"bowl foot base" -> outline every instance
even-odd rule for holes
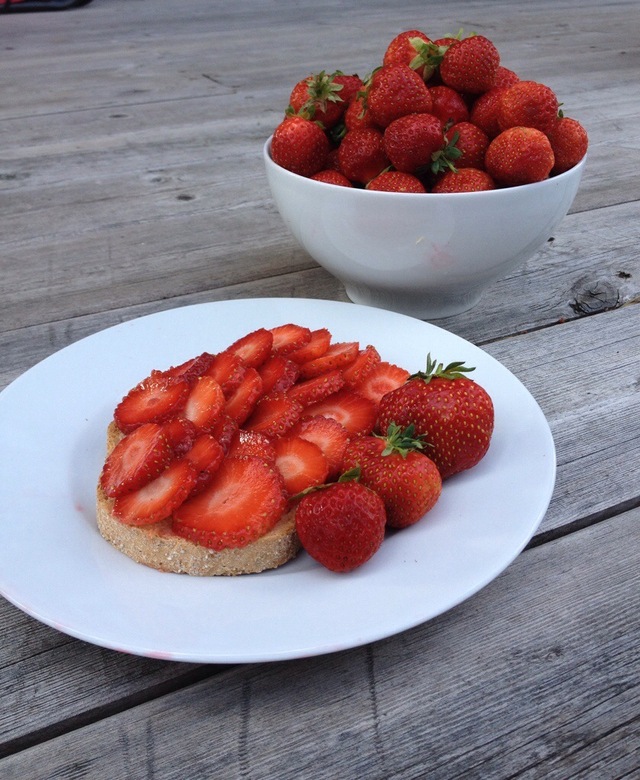
[[[355,303],[389,310],[424,320],[438,319],[456,315],[473,308],[479,301],[482,295],[482,290],[471,290],[463,294],[448,292],[433,293],[429,294],[403,291],[383,291],[356,285],[345,284],[345,291],[349,299]]]

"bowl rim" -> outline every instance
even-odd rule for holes
[[[588,155],[588,150],[578,163],[566,171],[537,182],[507,187],[498,187],[492,190],[452,193],[435,193],[431,192],[419,193],[379,191],[356,187],[352,188],[315,180],[288,170],[274,161],[271,156],[271,147],[273,134],[268,137],[263,146],[263,157],[265,165],[269,165],[289,176],[309,182],[311,186],[336,188],[348,192],[352,190],[359,193],[366,193],[366,197],[393,196],[397,199],[402,198],[426,198],[424,197],[443,199],[465,199],[482,196],[483,198],[503,196],[507,192],[527,190],[532,191],[550,186],[555,186],[564,179],[579,175],[585,167]]]

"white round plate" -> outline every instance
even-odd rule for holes
[[[400,314],[352,304],[316,300],[267,298],[218,302],[175,309],[120,324],[72,344],[27,371],[0,394],[0,429],[5,443],[0,452],[0,593],[27,614],[65,633],[98,645],[144,656],[191,662],[234,663],[289,659],[327,653],[361,645],[398,633],[441,614],[480,590],[508,566],[528,542],[547,510],[555,482],[555,450],[548,424],[531,394],[506,368],[476,346],[433,325]],[[95,520],[95,487],[105,454],[105,431],[115,405],[128,390],[154,368],[166,368],[204,351],[217,352],[251,330],[289,322],[330,329],[335,340],[375,344],[383,358],[414,372],[424,368],[428,351],[439,361],[463,360],[476,369],[472,376],[490,392],[496,408],[495,431],[488,454],[478,466],[447,481],[439,503],[420,523],[390,536],[369,563],[348,574],[330,573],[303,553],[280,569],[255,575],[203,578],[157,572],[130,560],[101,538]]]

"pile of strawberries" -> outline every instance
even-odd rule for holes
[[[279,165],[295,173],[335,185],[387,191],[418,192],[460,192],[488,190],[537,182],[571,169],[587,154],[588,136],[582,124],[564,115],[554,91],[545,84],[522,78],[502,65],[497,47],[483,35],[448,37],[432,40],[419,30],[408,30],[395,37],[384,52],[382,63],[365,79],[339,72],[314,74],[294,85],[284,119],[273,132],[271,157]]]
[[[425,372],[414,374],[382,359],[375,346],[335,341],[329,331],[291,323],[252,331],[217,354],[207,352],[167,370],[155,370],[128,393],[116,407],[113,420],[123,437],[107,457],[100,478],[100,487],[113,502],[111,512],[125,524],[143,526],[169,519],[174,533],[215,550],[245,546],[267,533],[288,509],[295,508],[296,529],[304,548],[317,560],[333,571],[349,571],[369,559],[380,546],[388,527],[401,528],[414,524],[435,505],[441,493],[443,480],[476,464],[487,453],[493,429],[494,415],[492,401],[484,389],[465,375],[472,370],[457,362],[444,366],[428,358]]]

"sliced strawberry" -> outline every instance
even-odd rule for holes
[[[225,453],[228,452],[230,446],[239,429],[238,423],[232,418],[223,412],[218,417],[209,431],[221,445]]]
[[[299,349],[311,341],[311,330],[306,327],[290,323],[288,324],[271,328],[271,332],[273,336],[273,344],[272,349],[274,353],[281,355],[285,355]]]
[[[205,373],[215,379],[221,387],[226,397],[229,397],[238,387],[243,377],[247,367],[243,360],[236,354],[229,352],[221,352],[214,357],[209,367]]]
[[[249,456],[258,457],[272,464],[275,464],[276,453],[272,442],[266,435],[257,432],[240,429],[237,433],[232,442],[228,452],[228,457],[236,457]]]
[[[263,393],[266,394],[272,392],[283,392],[289,389],[296,381],[299,375],[299,369],[298,364],[278,354],[270,356],[258,369],[263,383]]]
[[[375,346],[369,345],[360,351],[354,361],[343,369],[342,372],[346,385],[352,388],[364,380],[372,369],[381,362],[381,357]]]
[[[208,433],[201,433],[195,440],[190,450],[186,453],[185,458],[199,471],[207,471],[211,473],[217,469],[225,455],[224,451],[221,445],[214,436]]]
[[[162,372],[152,372],[151,376],[159,374],[173,378],[178,378],[185,379],[190,382],[194,381],[208,370],[214,358],[212,354],[204,351],[203,353],[179,365]]]
[[[225,351],[236,355],[242,359],[247,366],[255,368],[261,365],[271,353],[273,342],[273,336],[271,332],[264,328],[260,328],[244,336],[236,341],[231,345]]]
[[[254,410],[243,426],[248,430],[259,432],[271,438],[282,436],[295,424],[302,414],[303,406],[283,392],[262,397],[256,405]]]
[[[176,456],[180,457],[186,453],[191,447],[197,435],[197,431],[195,425],[189,420],[183,417],[178,416],[173,418],[162,424],[162,428]]]
[[[256,403],[262,394],[262,381],[258,372],[255,368],[247,368],[241,382],[236,389],[228,398],[223,409],[224,413],[233,419],[238,425],[242,425],[251,413]]]
[[[365,378],[354,389],[360,394],[378,404],[383,395],[395,389],[406,382],[409,376],[409,372],[402,368],[390,363],[383,361],[373,368]]]
[[[137,489],[148,483],[164,471],[174,457],[173,449],[161,426],[155,423],[147,423],[140,426],[120,440],[108,456],[103,467],[100,478],[100,484],[105,494],[110,497],[115,497]]]
[[[341,470],[344,453],[350,437],[348,431],[335,418],[320,416],[315,416],[308,418],[304,418],[299,421],[290,432],[289,436],[298,436],[314,443],[321,449],[328,463],[329,471],[327,479],[332,479],[338,476]]]
[[[290,359],[299,364],[312,360],[320,356],[327,350],[330,345],[332,336],[329,330],[325,328],[321,328],[311,332],[311,338],[305,345],[288,354]]]
[[[375,424],[377,412],[377,405],[369,399],[353,391],[343,388],[343,389],[321,401],[305,408],[305,416],[321,415],[335,419],[345,427],[350,435],[358,435],[371,433]]]
[[[279,520],[286,506],[281,477],[274,468],[261,459],[253,457],[226,457],[216,472],[210,484],[205,491],[183,503],[174,513],[172,528],[176,534],[213,549],[219,550],[227,548],[243,547],[267,533]]]
[[[308,488],[323,484],[326,480],[329,472],[329,468],[327,460],[319,446],[311,441],[300,437],[284,437],[274,441],[276,456],[275,466],[283,478],[285,489],[290,496],[295,495]]]
[[[145,422],[161,422],[176,414],[183,408],[190,391],[190,383],[184,379],[174,379],[162,375],[154,378],[150,377],[140,383],[127,394],[117,406],[114,412],[114,418],[118,428],[126,434]]]
[[[192,422],[198,430],[204,430],[211,427],[225,406],[226,400],[221,387],[213,377],[207,375],[199,378],[194,383],[184,408],[180,414]]]
[[[311,378],[333,370],[342,368],[348,365],[357,357],[359,350],[359,344],[356,342],[338,342],[330,345],[326,351],[319,357],[301,364],[300,369],[300,375],[304,378]]]
[[[135,491],[116,498],[113,507],[113,514],[126,524],[139,526],[151,524],[169,517],[186,499],[197,482],[198,472],[191,462],[185,459],[172,462],[157,478]]]
[[[344,384],[344,380],[341,371],[337,369],[312,378],[301,381],[296,384],[288,390],[287,395],[305,406],[323,399],[342,388]]]

